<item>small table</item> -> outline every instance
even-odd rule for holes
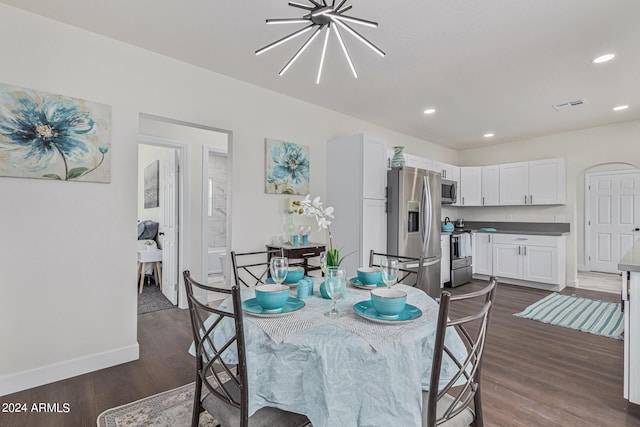
[[[306,245],[302,245],[294,246],[288,243],[278,244],[267,244],[266,246],[267,250],[275,250],[282,249],[285,257],[292,259],[302,259],[302,266],[304,267],[305,275],[307,275],[309,271],[315,270],[319,270],[320,266],[309,266],[308,259],[319,255],[326,250],[326,245],[324,244],[310,242]]]
[[[139,265],[139,292],[141,295],[143,289],[146,265],[148,263],[153,263],[154,277],[156,283],[162,289],[161,275],[162,249],[155,249],[153,250],[138,250],[137,258]]]

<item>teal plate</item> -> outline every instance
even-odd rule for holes
[[[248,314],[259,317],[277,317],[287,315],[299,310],[305,306],[305,302],[295,297],[289,297],[287,301],[280,312],[272,313],[265,312],[263,308],[258,303],[256,298],[249,299],[242,302],[242,310]]]
[[[380,323],[393,324],[405,323],[413,321],[422,316],[422,311],[418,308],[410,304],[406,304],[405,309],[395,318],[391,318],[380,315],[373,306],[371,300],[366,300],[354,304],[353,308],[357,315],[369,320]]]
[[[373,289],[377,287],[382,287],[386,286],[384,282],[380,282],[376,284],[370,285],[365,284],[360,281],[358,277],[354,277],[348,280],[350,282],[352,286],[362,289]]]

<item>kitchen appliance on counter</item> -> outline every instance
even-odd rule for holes
[[[455,228],[457,228],[461,229],[465,227],[464,218],[458,218],[456,221]]]
[[[468,231],[460,231],[456,230],[451,236],[451,243],[450,247],[451,255],[451,276],[450,286],[455,287],[463,284],[468,283],[472,280],[472,262],[471,233]]]
[[[457,201],[457,183],[458,182],[444,179],[441,179],[441,204],[446,205],[455,204]]]
[[[441,224],[441,178],[439,173],[415,168],[391,168],[387,173],[387,250],[389,254],[413,257],[424,256],[423,272],[420,282],[415,285],[434,298],[440,296]]]
[[[441,227],[441,231],[446,232],[453,232],[454,230],[454,224],[450,222],[450,221],[449,217],[445,217],[445,219]]]

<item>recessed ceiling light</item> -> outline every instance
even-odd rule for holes
[[[601,56],[595,58],[592,62],[596,64],[607,62],[611,60],[615,57],[615,54],[610,53],[610,54],[601,55]]]
[[[628,105],[620,105],[622,106],[617,106],[613,108],[613,111],[619,111],[624,110],[628,108]]]
[[[490,138],[494,136],[494,133],[487,133],[483,135],[485,138]]]
[[[435,113],[436,110],[432,108],[424,110],[424,114],[431,114]]]

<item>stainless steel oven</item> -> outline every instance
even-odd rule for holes
[[[456,203],[457,199],[457,182],[449,180],[443,179],[441,181],[441,202],[443,205]]]
[[[455,287],[470,282],[472,279],[472,262],[471,233],[467,231],[455,231],[451,236],[451,243],[450,247],[451,255],[451,279],[450,286]]]

